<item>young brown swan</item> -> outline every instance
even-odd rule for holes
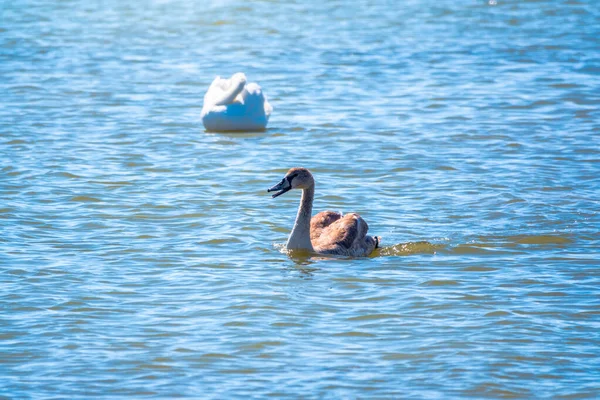
[[[291,168],[280,183],[270,188],[268,192],[277,191],[271,196],[274,198],[293,189],[302,189],[302,196],[296,220],[286,246],[288,250],[301,249],[322,254],[354,256],[367,256],[379,245],[380,237],[367,236],[368,224],[356,213],[343,214],[330,211],[321,212],[311,218],[315,186],[312,174],[305,168]]]

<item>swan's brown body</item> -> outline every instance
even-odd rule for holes
[[[323,211],[312,217],[311,222],[310,234],[311,242],[315,251],[322,254],[339,254],[355,256],[365,256],[370,254],[378,245],[378,238],[367,235],[368,229],[367,223],[356,213],[351,213],[344,215],[340,213],[329,211]]]
[[[311,218],[312,206],[314,195],[314,180],[311,173],[306,168],[291,168],[281,182],[273,187],[268,191],[279,191],[272,197],[276,197],[292,189],[302,189],[303,193],[295,224],[287,243],[287,249],[301,249],[311,251],[321,254],[356,256],[367,256],[379,245],[379,237],[367,236],[368,224],[357,213],[349,213],[345,215],[336,212],[328,211],[321,212]]]

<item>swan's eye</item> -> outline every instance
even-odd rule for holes
[[[292,180],[299,174],[293,173],[295,174],[292,174],[287,177],[286,178],[288,182],[290,185],[291,187]]]

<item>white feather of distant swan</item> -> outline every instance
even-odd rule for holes
[[[204,97],[204,102],[201,117],[207,131],[258,131],[266,129],[269,118],[272,112],[272,108],[260,86],[255,83],[248,83],[244,73],[236,73],[229,79],[224,79],[217,76],[210,86]]]

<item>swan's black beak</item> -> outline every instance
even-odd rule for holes
[[[267,190],[269,192],[277,191],[277,193],[273,194],[272,197],[273,198],[277,197],[287,192],[292,189],[292,187],[289,181],[285,178],[280,182]]]

